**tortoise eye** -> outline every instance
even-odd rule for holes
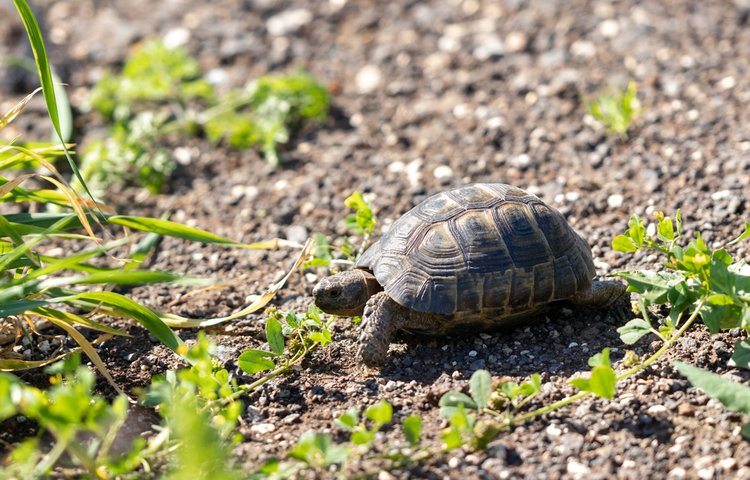
[[[330,290],[329,291],[329,295],[334,298],[335,298],[339,297],[342,293],[342,289],[339,287],[335,287]]]

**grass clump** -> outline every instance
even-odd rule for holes
[[[169,151],[159,144],[170,134],[177,133],[192,135],[203,133],[214,145],[224,141],[231,147],[241,149],[259,147],[267,161],[273,165],[280,164],[279,147],[289,142],[293,133],[309,122],[325,119],[330,101],[327,89],[306,72],[299,71],[286,75],[265,75],[242,87],[220,95],[204,77],[196,60],[183,49],[168,47],[160,39],[142,44],[126,62],[120,75],[106,74],[92,90],[90,105],[112,123],[109,136],[89,146],[82,158],[83,178],[100,193],[113,184],[130,183],[139,185],[154,193],[160,191],[176,166]]]
[[[608,134],[618,134],[622,139],[626,139],[632,123],[642,112],[637,96],[637,87],[635,81],[629,81],[625,90],[619,90],[612,87],[606,92],[602,92],[593,100],[586,103],[586,108],[591,115],[606,127]]]

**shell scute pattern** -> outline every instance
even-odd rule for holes
[[[370,268],[389,296],[403,306],[416,311],[449,315],[479,312],[482,316],[522,314],[551,301],[568,298],[590,285],[594,272],[590,251],[585,241],[575,233],[560,214],[545,205],[536,197],[514,187],[498,184],[482,184],[469,186],[430,197],[395,222],[376,247],[377,255],[370,256],[362,267]]]

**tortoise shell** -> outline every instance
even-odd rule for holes
[[[389,296],[402,306],[420,312],[454,315],[475,312],[506,316],[513,316],[531,312],[553,301],[568,299],[578,292],[589,288],[595,273],[591,251],[585,240],[576,233],[559,212],[548,206],[537,197],[513,186],[502,184],[474,184],[431,196],[398,219],[385,234],[360,257],[356,267],[371,271]]]

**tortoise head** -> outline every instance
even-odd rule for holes
[[[341,272],[335,275],[324,278],[313,288],[313,295],[316,306],[327,313],[345,316],[353,316],[362,315],[366,303],[371,296],[383,289],[370,271],[355,269],[350,271]]]

